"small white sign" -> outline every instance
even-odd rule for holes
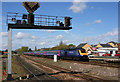
[[[54,55],[54,62],[57,62],[57,55]]]

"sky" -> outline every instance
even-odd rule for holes
[[[77,46],[78,45],[81,43],[89,43],[91,46],[91,44],[106,43],[110,41],[113,41],[118,42],[118,3],[116,2],[76,2],[72,1],[74,2],[40,2],[40,8],[39,8],[33,13],[36,14],[44,15],[59,16],[68,16],[72,17],[71,24],[72,22],[72,29],[70,30],[41,30],[37,29],[33,30],[12,30],[12,49],[14,50],[20,48],[22,47],[20,46],[28,46],[33,49],[34,49],[36,45],[38,49],[41,48],[49,48],[57,45],[62,41],[67,44],[71,44],[71,43]],[[27,11],[22,4],[22,2],[3,2],[2,5],[2,32],[0,33],[0,37],[2,37],[2,46],[1,44],[3,50],[8,48],[7,47],[8,33],[7,31],[8,27],[6,24],[6,20],[7,12],[28,13]]]

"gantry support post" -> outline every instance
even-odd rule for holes
[[[12,80],[12,28],[9,28],[8,26],[8,75],[7,80]]]

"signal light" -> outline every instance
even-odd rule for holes
[[[61,26],[65,26],[64,25],[61,21],[59,25]]]
[[[27,15],[25,14],[23,14],[22,19],[27,19]]]
[[[21,20],[17,20],[16,24],[21,24]]]
[[[71,25],[70,22],[71,19],[73,19],[69,17],[65,17],[65,26],[67,27]]]
[[[16,18],[12,18],[12,21],[15,22],[16,20]]]
[[[21,23],[26,24],[26,20],[22,20],[24,21]]]
[[[58,24],[60,24],[60,21],[55,22]]]

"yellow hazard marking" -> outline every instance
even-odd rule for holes
[[[89,55],[86,53],[81,53],[81,50],[79,50],[80,55]]]

